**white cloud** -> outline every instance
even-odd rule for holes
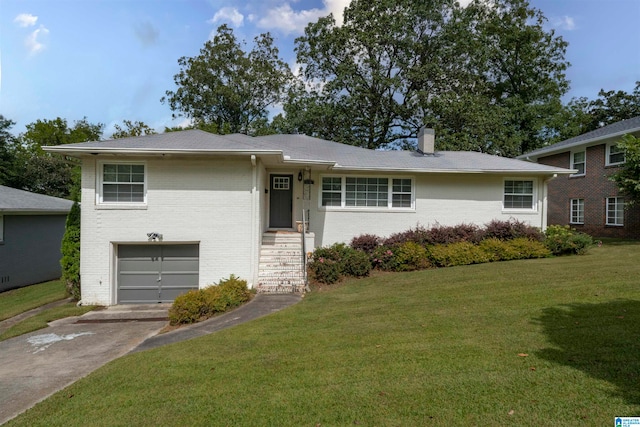
[[[279,6],[268,10],[264,16],[256,22],[258,27],[266,29],[276,29],[282,31],[286,34],[293,33],[302,33],[307,24],[331,13],[332,12],[337,25],[342,25],[344,9],[350,4],[350,0],[323,0],[323,8],[315,8],[306,10],[294,11],[289,2],[286,2]]]
[[[567,16],[562,16],[564,17],[556,18],[554,21],[554,27],[570,31],[576,29],[576,25],[573,17]]]
[[[213,24],[219,22],[225,23],[230,22],[233,26],[238,27],[242,26],[244,18],[244,16],[239,12],[237,8],[229,7],[223,7],[215,13],[212,19],[206,22]]]
[[[27,27],[35,25],[37,21],[38,17],[30,14],[24,13],[22,13],[18,15],[17,16],[14,20],[20,27]]]
[[[33,55],[37,54],[45,48],[42,38],[44,38],[49,34],[49,30],[42,25],[38,29],[34,30],[25,40],[25,44],[30,54]]]

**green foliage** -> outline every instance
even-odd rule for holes
[[[568,226],[550,225],[545,232],[545,239],[544,243],[553,255],[557,255],[576,254],[581,255],[586,253],[593,245],[593,238],[587,234],[575,231]]]
[[[435,245],[429,249],[430,258],[434,265],[441,267],[447,267],[474,264],[482,263],[491,261],[492,257],[476,245],[468,242],[459,242],[446,245]]]
[[[191,290],[184,294],[178,296],[174,301],[168,313],[170,322],[173,325],[195,323],[206,319],[216,314],[221,313],[238,306],[250,300],[252,293],[247,287],[247,282],[232,275],[227,279],[223,279],[216,285],[212,285],[203,289]]]
[[[332,16],[323,17],[307,25],[304,35],[296,40],[297,61],[310,90],[290,98],[283,106],[291,125],[279,127],[299,130],[312,135],[369,148],[403,148],[410,145],[407,140],[415,137],[422,124],[436,128],[440,149],[472,150],[510,156],[538,147],[544,142],[540,136],[561,106],[561,97],[569,87],[564,72],[568,64],[564,57],[567,44],[551,30],[546,30],[544,15],[524,0],[476,1],[465,7],[451,1],[391,0],[370,1],[354,0],[345,8],[343,25],[337,25]]]
[[[183,116],[190,118],[198,125],[213,125],[218,133],[231,133],[258,134],[265,125],[269,110],[275,104],[283,101],[290,86],[293,82],[293,76],[287,64],[279,57],[279,53],[270,34],[264,33],[255,38],[253,49],[247,54],[229,26],[223,25],[218,28],[213,39],[206,42],[199,55],[194,57],[181,57],[178,61],[181,70],[173,78],[178,89],[167,91],[161,102],[166,102],[174,113],[174,117]]]
[[[15,155],[15,145],[16,139],[9,131],[15,124],[15,122],[6,118],[0,114],[0,185],[12,186],[12,182],[16,174],[15,167],[17,166],[14,159]]]
[[[507,241],[502,240],[492,237],[479,242],[479,248],[487,255],[490,262],[512,260],[519,258],[519,254],[515,248]]]
[[[422,246],[412,241],[408,241],[394,247],[388,251],[382,254],[382,260],[389,255],[389,259],[381,264],[385,266],[385,270],[396,271],[410,271],[422,269],[430,267],[430,263],[427,250]],[[390,257],[388,252],[391,252]]]
[[[632,135],[624,135],[617,145],[624,151],[625,159],[625,163],[611,177],[616,183],[621,191],[631,200],[628,201],[632,204],[640,202],[640,139]],[[640,82],[637,83],[640,87]]]
[[[551,251],[547,248],[543,242],[529,239],[527,238],[517,238],[507,242],[509,246],[513,249],[513,251],[519,255],[517,259],[521,259],[544,258],[552,255]]]
[[[62,257],[60,262],[62,270],[62,279],[66,284],[67,294],[77,301],[81,299],[80,262],[80,205],[75,201],[67,217],[65,233],[62,240],[61,249]]]
[[[111,139],[117,139],[122,138],[133,137],[156,134],[155,130],[150,127],[142,121],[131,121],[124,119],[122,127],[117,124],[114,125],[115,131],[111,136]]]
[[[330,284],[337,282],[343,276],[363,277],[369,274],[371,267],[371,262],[368,255],[361,251],[352,248],[343,243],[337,243],[327,247],[317,248],[313,253],[308,266],[312,279],[319,283]]]

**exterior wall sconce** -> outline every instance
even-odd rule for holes
[[[163,239],[163,235],[159,233],[155,232],[150,232],[152,233],[147,233],[148,239],[148,241],[162,241]]]
[[[297,178],[300,183],[303,179],[303,176],[302,171],[299,171]]]

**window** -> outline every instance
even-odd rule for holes
[[[607,150],[606,165],[613,165],[620,164],[625,162],[624,151],[615,144],[607,145]]]
[[[408,178],[368,177],[350,176],[342,177],[330,176],[332,177],[322,177],[321,198],[321,207],[361,208],[408,209],[413,208],[413,180]]]
[[[146,188],[145,183],[145,164],[102,164],[102,192],[100,196],[100,202],[105,203],[144,203],[146,196],[145,192]]]
[[[570,223],[575,224],[584,224],[584,199],[571,199],[571,204]]]
[[[504,209],[523,209],[534,210],[534,195],[533,180],[504,180],[504,194],[503,205]]]
[[[584,175],[585,173],[586,156],[585,151],[578,152],[572,153],[571,169],[576,169],[579,171],[573,176],[580,175]]]
[[[624,198],[620,197],[611,197],[607,198],[606,217],[606,225],[622,226],[624,223]]]
[[[273,189],[276,190],[289,190],[290,186],[290,178],[288,177],[273,177]]]

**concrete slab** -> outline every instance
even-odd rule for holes
[[[0,342],[0,424],[6,422],[52,394],[85,376],[106,363],[127,353],[146,339],[156,334],[166,325],[166,321],[149,321],[115,323],[77,324],[77,317],[52,322],[51,327]]]

